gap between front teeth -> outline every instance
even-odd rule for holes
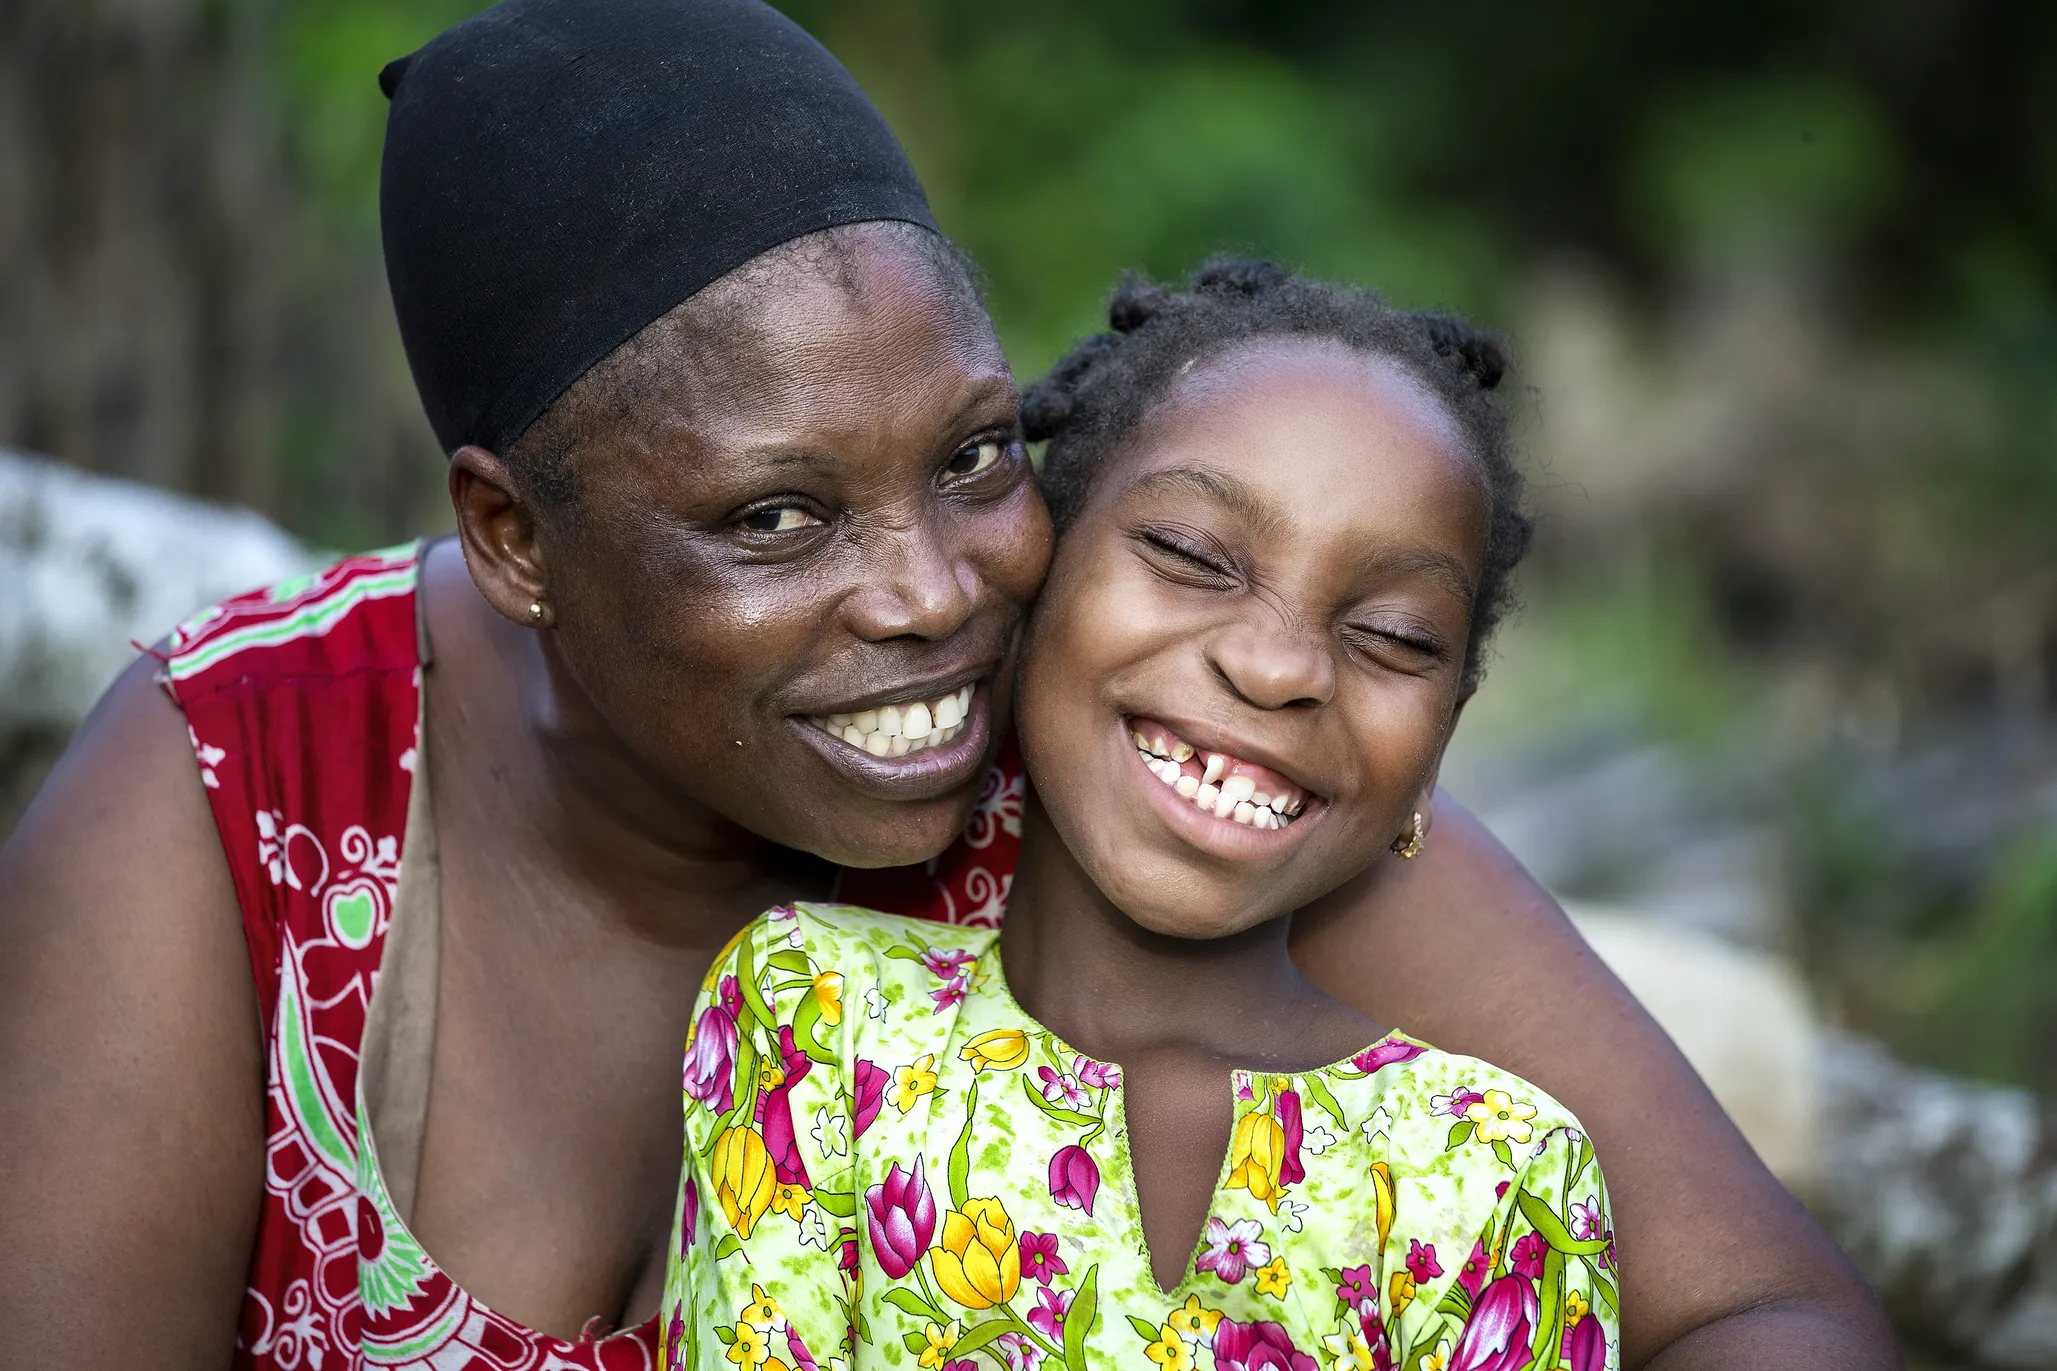
[[[1132,730],[1132,739],[1140,757],[1158,779],[1195,805],[1215,817],[1266,830],[1283,828],[1295,821],[1304,807],[1304,797],[1296,794],[1267,795],[1257,792],[1254,779],[1240,774],[1222,779],[1233,759],[1222,753],[1207,753],[1198,778],[1184,771],[1182,764],[1197,755],[1185,740],[1149,739]]]
[[[933,700],[823,716],[808,716],[810,722],[827,733],[875,757],[898,757],[951,742],[965,730],[975,685],[969,685]]]

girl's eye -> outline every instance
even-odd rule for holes
[[[819,525],[822,521],[802,508],[795,506],[779,506],[757,510],[740,519],[740,526],[748,531],[762,533],[779,533]]]
[[[1004,449],[1004,444],[997,438],[965,446],[952,456],[945,469],[948,475],[959,478],[975,475],[997,464]]]

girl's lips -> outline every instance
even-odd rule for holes
[[[1213,802],[1204,809],[1196,803],[1198,783],[1188,772],[1195,762],[1204,770],[1206,754],[1196,752],[1181,765],[1133,746],[1138,729],[1124,726],[1135,757],[1137,784],[1147,792],[1146,802],[1156,809],[1173,831],[1191,845],[1220,858],[1236,861],[1267,861],[1277,859],[1285,848],[1297,843],[1310,824],[1317,820],[1324,808],[1319,799],[1297,789],[1288,792],[1285,801],[1291,813],[1283,813],[1267,805],[1263,812],[1271,817],[1259,822],[1256,807],[1247,799],[1238,801],[1224,817],[1216,817],[1220,806],[1219,786]],[[1169,762],[1179,766],[1179,782],[1167,783],[1160,771]],[[1193,793],[1181,795],[1179,785],[1194,780]],[[1238,817],[1247,808],[1248,818]]]
[[[1197,809],[1213,817],[1262,830],[1283,829],[1297,820],[1309,799],[1307,792],[1290,778],[1273,769],[1226,752],[1197,749],[1164,724],[1140,716],[1129,721],[1130,736],[1144,765],[1160,782]]]

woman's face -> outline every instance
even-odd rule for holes
[[[554,648],[609,727],[659,781],[768,838],[854,866],[922,861],[948,845],[970,812],[1007,713],[1019,625],[1047,569],[1051,530],[1017,426],[1018,391],[985,314],[900,232],[846,232],[830,268],[778,262],[749,281],[716,364],[667,388],[667,412],[577,451],[577,508],[540,521],[537,532],[556,628]]]
[[[1425,799],[1464,695],[1461,680],[1473,590],[1481,572],[1488,513],[1483,483],[1450,418],[1422,386],[1394,364],[1317,341],[1265,340],[1199,366],[1114,456],[1063,539],[1029,633],[1017,721],[1035,790],[1073,857],[1113,904],[1156,933],[1219,937],[1291,911],[1341,884],[1389,846]]]

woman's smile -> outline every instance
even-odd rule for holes
[[[976,780],[986,766],[993,737],[990,667],[969,682],[914,685],[824,712],[790,715],[798,735],[843,777],[862,790],[889,800],[918,800],[943,796]]]

